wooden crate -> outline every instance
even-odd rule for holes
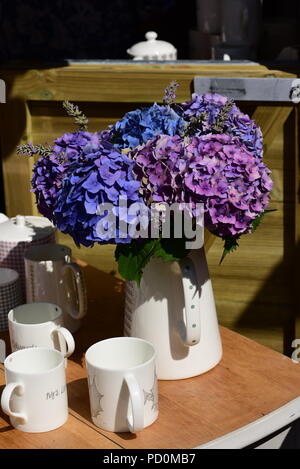
[[[161,101],[164,88],[174,78],[180,83],[177,96],[178,102],[187,99],[191,96],[194,76],[271,77],[290,77],[294,75],[253,64],[199,64],[149,65],[130,63],[109,63],[100,65],[76,64],[61,68],[2,71],[1,78],[5,80],[7,87],[7,104],[0,106],[1,129],[0,133],[7,213],[11,216],[17,214],[37,214],[33,196],[29,191],[33,160],[16,155],[16,145],[30,141],[37,143],[50,142],[65,131],[72,131],[74,127],[72,121],[64,115],[61,104],[64,99],[77,102],[90,119],[90,130],[103,129],[140,104]],[[206,240],[207,255],[214,287],[219,317],[221,323],[275,349],[289,353],[291,341],[295,335],[296,319],[299,304],[297,266],[299,258],[297,246],[299,236],[298,215],[298,111],[295,105],[240,103],[241,109],[253,116],[264,131],[265,161],[272,170],[274,185],[270,207],[278,210],[268,215],[262,225],[255,234],[242,238],[239,251],[231,255],[219,266],[222,247],[220,241],[209,236]],[[109,246],[78,250],[67,236],[60,235],[59,239],[73,248],[74,254],[109,274],[116,275],[117,268],[113,258],[113,247]]]

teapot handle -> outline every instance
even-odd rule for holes
[[[185,304],[185,332],[179,334],[185,346],[192,346],[198,344],[200,340],[200,301],[196,270],[192,259],[188,258],[183,258],[179,263],[181,269],[184,298]]]

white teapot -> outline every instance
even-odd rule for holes
[[[177,60],[177,51],[174,46],[170,43],[162,40],[157,40],[157,33],[153,31],[150,31],[145,34],[146,40],[138,43],[134,45],[129,49],[127,51],[128,54],[133,57],[133,60],[156,60],[160,61],[169,60]]]

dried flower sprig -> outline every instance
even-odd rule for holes
[[[172,80],[168,86],[166,87],[164,96],[163,100],[163,104],[166,105],[171,105],[173,104],[176,97],[176,90],[179,85],[176,80]]]
[[[66,101],[63,102],[63,107],[66,111],[69,116],[74,118],[75,123],[78,124],[81,131],[87,130],[88,119],[87,118],[79,108],[78,106],[73,104],[66,100]]]
[[[189,123],[184,132],[184,135],[188,136],[192,136],[195,135],[198,129],[201,128],[203,122],[204,123],[208,118],[208,114],[205,112],[201,112],[200,114],[195,117],[193,117],[191,118]]]
[[[212,126],[212,131],[216,133],[220,133],[224,132],[224,127],[230,113],[234,104],[233,100],[228,99],[228,101],[224,104],[217,117],[216,121]]]
[[[49,145],[44,145],[40,144],[34,145],[31,143],[25,143],[27,144],[22,144],[17,147],[17,154],[20,154],[32,157],[36,155],[42,156],[42,157],[51,155],[53,151],[51,146]]]

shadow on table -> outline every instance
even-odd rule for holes
[[[91,417],[89,395],[87,379],[86,378],[82,378],[68,383],[68,398],[69,408],[77,414],[85,419],[91,423],[93,423]]]
[[[124,288],[124,281],[116,278],[114,274],[109,274],[88,265],[85,266],[81,265],[83,270],[86,282],[88,303],[88,311],[86,316],[82,321],[82,325],[79,331],[74,334],[76,349],[70,360],[77,362],[81,365],[86,351],[92,344],[104,339],[116,336],[123,336]]]
[[[68,397],[69,407],[72,411],[85,420],[94,425],[91,416],[89,393],[87,379],[82,378],[77,380],[73,381],[68,384]],[[136,435],[129,432],[127,433],[115,433],[124,440],[131,440],[136,438]]]

